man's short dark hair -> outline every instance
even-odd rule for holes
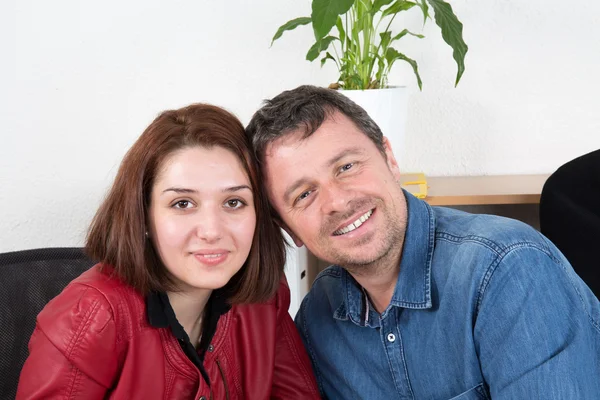
[[[262,163],[266,147],[274,141],[292,132],[303,129],[305,139],[314,133],[326,119],[339,112],[349,118],[376,146],[385,157],[382,132],[378,126],[371,118],[364,109],[336,90],[307,85],[303,85],[295,89],[283,92],[270,100],[265,100],[263,107],[255,113],[246,129],[246,133],[250,139],[257,159]]]

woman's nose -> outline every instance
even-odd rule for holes
[[[209,243],[213,243],[221,239],[223,230],[223,222],[218,212],[214,210],[204,210],[204,212],[199,213],[197,223],[197,234],[199,238]]]

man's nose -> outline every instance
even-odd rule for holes
[[[354,192],[338,184],[323,185],[321,189],[322,199],[322,209],[325,214],[330,214],[338,212],[343,212],[347,210],[348,203],[354,198]]]

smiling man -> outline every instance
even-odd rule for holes
[[[252,118],[247,131],[259,159],[276,218],[298,246],[305,245],[316,256],[333,264],[318,276],[295,318],[312,361],[322,394],[330,399],[477,399],[496,398],[600,399],[600,304],[557,249],[537,231],[517,221],[492,216],[476,215],[432,206],[403,191],[398,183],[400,172],[388,141],[364,110],[336,91],[303,85],[269,100]]]

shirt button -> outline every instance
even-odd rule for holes
[[[395,342],[396,339],[394,334],[393,333],[389,333],[387,336],[387,340],[391,343]]]
[[[211,352],[213,352],[214,348],[214,347],[211,343],[208,347],[208,351]]]
[[[205,396],[201,396],[198,400],[206,400],[206,397]]]

